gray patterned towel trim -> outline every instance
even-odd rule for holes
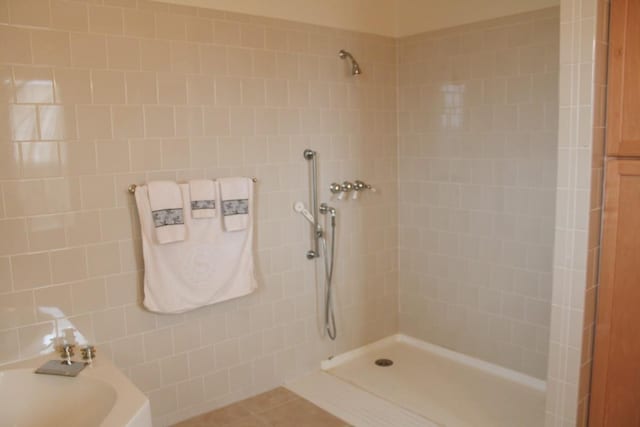
[[[178,208],[176,209],[167,209],[152,211],[153,220],[156,228],[172,225],[180,225],[184,224],[183,213],[183,208]]]
[[[237,200],[222,200],[222,206],[223,216],[239,215],[248,214],[248,199],[239,199]]]
[[[194,200],[196,201],[191,201],[191,209],[193,210],[214,209],[215,209],[215,200]]]

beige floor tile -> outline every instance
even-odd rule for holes
[[[300,398],[299,396],[288,390],[282,387],[279,387],[245,400],[241,402],[248,411],[254,414],[258,414],[286,403]]]
[[[259,417],[267,422],[267,426],[278,427],[346,427],[348,424],[304,399],[297,399],[261,413]]]
[[[225,427],[269,427],[268,423],[260,418],[256,415],[251,415],[243,417],[237,418],[223,425]]]
[[[220,409],[209,412],[190,419],[182,423],[176,425],[176,427],[215,426],[220,425],[221,427],[241,418],[251,416],[251,413],[243,407],[242,402],[238,402]]]
[[[195,417],[177,424],[174,427],[290,427],[341,427],[348,426],[348,424],[309,402],[292,392],[282,387],[279,387],[261,394],[216,410]]]

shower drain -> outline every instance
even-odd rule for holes
[[[386,367],[393,365],[394,362],[392,360],[383,358],[382,359],[378,359],[374,362],[377,366]]]

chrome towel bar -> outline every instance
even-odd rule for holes
[[[137,186],[136,184],[132,184],[128,186],[128,192],[132,194],[134,194],[136,190]],[[257,181],[259,180],[255,177],[252,177],[251,180],[255,183],[259,182]]]

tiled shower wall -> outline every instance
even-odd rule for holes
[[[545,379],[546,375],[550,315],[552,255],[555,204],[558,107],[559,8],[553,8],[400,39],[399,46],[399,253],[400,330],[416,337]]]
[[[397,204],[396,47],[393,39],[248,16],[137,0],[1,0],[0,6],[0,363],[27,358],[52,349],[54,339],[62,337],[97,344],[100,357],[110,358],[150,397],[154,419],[160,425],[251,395],[317,367],[321,359],[397,332]],[[256,193],[256,256],[260,288],[254,295],[179,315],[151,314],[140,307],[142,269],[138,221],[128,185],[155,179],[186,179],[231,175],[255,176],[259,180]],[[307,165],[301,154],[306,147],[319,151],[322,199],[328,199],[330,181],[363,179],[381,189],[356,201],[337,201],[339,235],[335,285],[338,291],[338,339],[336,344],[319,337],[316,290],[321,268],[303,257],[309,248],[309,225],[291,209],[295,200],[308,202]],[[361,63],[364,74],[355,80],[337,54],[340,48],[351,50]]]

